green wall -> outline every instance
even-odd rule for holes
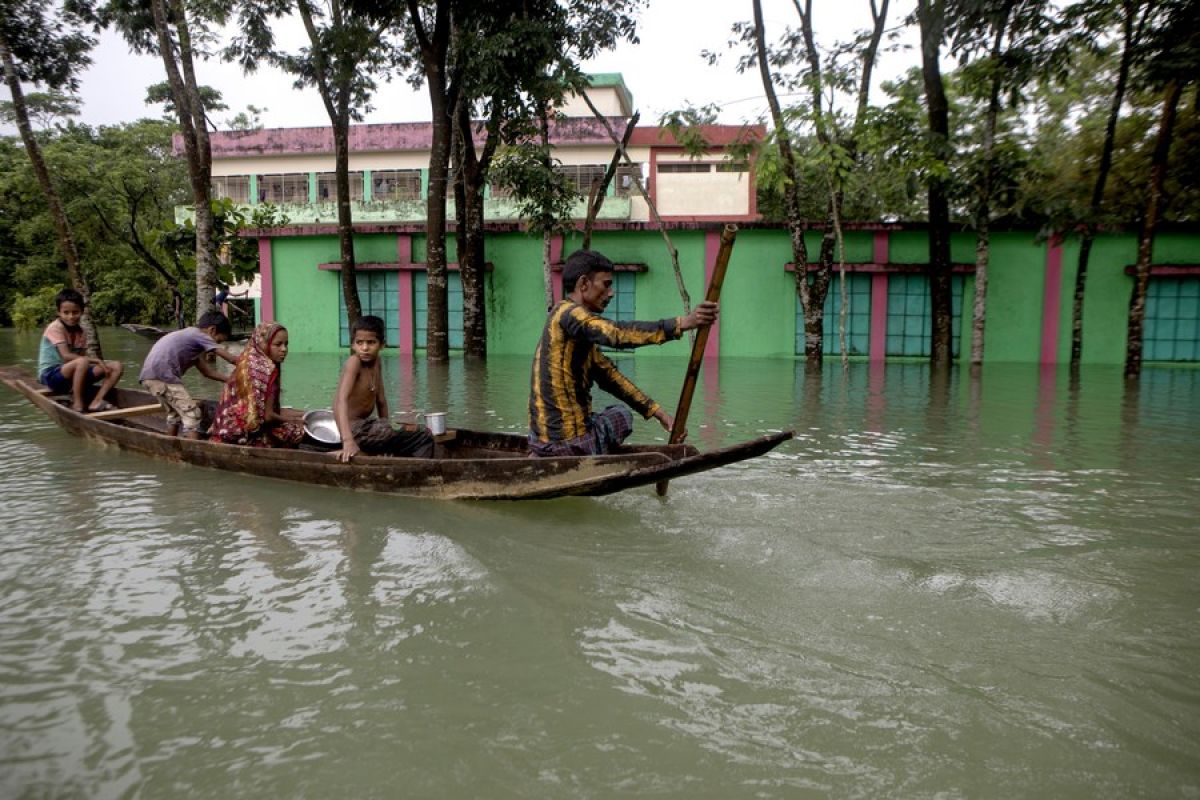
[[[793,275],[784,268],[793,259],[786,230],[747,227],[739,232],[723,290],[720,340],[721,355],[748,357],[794,357],[797,301]],[[992,235],[984,358],[990,362],[1033,363],[1040,357],[1048,243],[1031,232],[1003,232]],[[300,352],[337,352],[340,282],[337,270],[319,270],[316,265],[339,260],[336,235],[278,237],[271,241],[276,318],[290,327],[292,348]],[[521,232],[501,232],[489,236],[487,256],[493,267],[487,278],[488,350],[497,355],[529,355],[545,320],[541,239]],[[1097,237],[1090,262],[1084,320],[1084,362],[1121,363],[1124,357],[1127,309],[1132,280],[1123,270],[1135,260],[1136,238],[1133,234],[1108,234]],[[672,265],[659,231],[598,231],[592,245],[617,262],[645,263],[649,269],[636,275],[636,312],[640,319],[657,319],[682,313]],[[704,297],[705,229],[671,230],[686,287],[694,305]],[[1063,243],[1058,359],[1064,363],[1069,357],[1072,295],[1079,248],[1075,238]],[[1157,238],[1155,263],[1200,263],[1200,234],[1168,233]],[[925,231],[891,231],[888,258],[892,263],[925,263],[929,256]],[[355,238],[355,254],[359,261],[394,262],[397,255],[397,234],[362,234]],[[846,233],[847,262],[872,261],[873,232]],[[966,276],[959,353],[969,354],[974,278]],[[952,259],[963,264],[975,262],[975,235],[965,231],[952,237]],[[639,356],[686,355],[690,346],[686,337],[682,341],[639,351]],[[413,235],[413,260],[426,260],[425,237]],[[806,235],[810,258],[819,253],[820,233]],[[579,247],[580,236],[566,238],[562,250],[564,256]],[[448,258],[456,258],[453,235],[448,240]]]

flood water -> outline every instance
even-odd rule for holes
[[[71,439],[15,394],[0,390],[0,797],[488,797],[937,797],[1200,797],[1200,369],[1149,369],[1138,389],[1126,392],[1117,367],[1085,370],[1078,390],[1034,365],[991,365],[976,383],[962,373],[933,386],[922,364],[830,366],[814,381],[792,360],[726,360],[703,376],[692,412],[690,441],[706,448],[793,427],[797,438],[764,458],[673,482],[664,501],[649,487],[605,498],[512,503],[432,502],[317,488],[164,463]],[[523,430],[529,359],[495,357],[483,372],[456,361],[444,370],[387,357],[393,411],[448,410],[451,426]],[[292,355],[285,366],[285,404],[328,407],[341,357]],[[673,408],[685,362],[642,357],[622,364],[644,389]],[[124,359],[130,386],[149,343],[121,330],[105,331],[106,356]],[[35,364],[37,334],[0,331],[0,364]],[[665,438],[654,423],[638,423],[639,442]],[[193,391],[215,397],[218,384],[190,377]]]

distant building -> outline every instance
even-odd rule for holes
[[[628,149],[636,167],[620,166],[600,213],[592,245],[618,262],[616,296],[606,313],[617,318],[655,319],[681,313],[680,293],[662,235],[634,182],[641,179],[678,251],[683,280],[693,301],[702,296],[715,259],[720,229],[729,222],[741,226],[722,296],[722,318],[709,337],[708,354],[760,357],[803,355],[804,335],[789,235],[780,225],[760,222],[756,207],[755,164],[731,159],[730,145],[767,135],[763,126],[710,126],[702,130],[711,150],[693,160],[665,129],[638,125]],[[250,292],[258,319],[277,319],[290,326],[293,351],[334,352],[349,343],[340,283],[331,129],[316,127],[213,133],[213,194],[249,205],[274,202],[290,220],[282,227],[259,232],[260,281]],[[431,124],[363,124],[350,129],[350,161],[358,284],[363,310],[386,319],[388,345],[406,354],[425,347],[425,209]],[[929,352],[928,239],[925,225],[888,222],[846,222],[846,346],[852,357],[867,359],[926,358]],[[1072,291],[1079,242],[1075,237],[1045,241],[1033,230],[993,232],[989,273],[986,358],[990,362],[1060,363],[1069,359]],[[530,354],[545,315],[541,239],[527,234],[504,187],[492,186],[486,192],[488,349],[495,354]],[[1194,230],[1164,229],[1157,237],[1146,319],[1146,360],[1163,362],[1200,361],[1200,239]],[[1087,285],[1084,362],[1121,364],[1137,237],[1116,231],[1097,237]],[[612,159],[615,144],[581,98],[568,98],[549,131],[559,168],[585,193]],[[956,358],[970,351],[975,235],[965,229],[952,235],[953,350]],[[633,100],[620,75],[594,75],[587,95],[620,137],[632,113]],[[836,277],[825,306],[824,352],[838,353],[841,298]],[[454,263],[449,264],[450,347],[461,347],[462,295]],[[551,259],[557,261],[582,243],[578,234],[554,238]],[[687,354],[685,340],[639,352],[638,358]],[[814,258],[821,244],[818,224],[805,237]],[[582,220],[586,205],[580,200],[574,215]],[[452,262],[456,245],[451,233],[447,241]]]

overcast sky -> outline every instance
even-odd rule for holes
[[[584,65],[589,72],[621,72],[645,124],[654,124],[662,113],[690,102],[696,105],[715,103],[721,107],[721,122],[757,121],[767,110],[757,72],[740,75],[735,71],[736,54],[727,50],[731,24],[752,18],[750,0],[652,0],[639,18],[639,45],[627,44]],[[145,87],[163,80],[162,63],[153,57],[132,55],[118,35],[105,33],[93,54],[93,65],[84,73],[80,94],[84,102],[81,121],[91,124],[112,124],[161,114],[161,108],[144,105]],[[212,61],[198,64],[199,81],[221,91],[230,110],[213,115],[220,124],[250,104],[267,110],[261,118],[265,127],[324,126],[329,122],[315,89],[294,90],[291,78],[269,67],[247,77],[236,65]],[[819,40],[824,46],[850,37],[855,29],[869,25],[868,0],[815,0],[814,16]],[[369,122],[423,121],[430,118],[427,93],[397,81],[377,92]],[[797,20],[792,0],[763,0],[769,41]],[[915,61],[912,52],[885,55],[876,71],[880,79],[889,79]],[[710,67],[699,54],[705,49],[728,53],[720,65]],[[289,42],[299,47],[304,34],[297,24],[283,29]],[[906,2],[890,14],[894,26],[909,8]]]

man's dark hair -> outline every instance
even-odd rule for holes
[[[567,257],[562,274],[564,295],[574,291],[579,278],[597,272],[614,272],[614,263],[598,251],[588,250],[578,250]]]
[[[197,327],[201,329],[212,327],[216,329],[216,333],[229,337],[232,333],[231,323],[223,313],[216,311],[209,311],[202,315],[198,321]]]
[[[65,302],[72,302],[78,305],[82,310],[84,307],[84,298],[80,292],[72,288],[66,288],[57,293],[55,300],[55,305],[56,311]]]
[[[373,332],[382,344],[386,342],[385,335],[386,326],[384,320],[377,316],[373,315],[362,315],[350,326],[350,338],[353,342],[354,334],[359,331]]]

